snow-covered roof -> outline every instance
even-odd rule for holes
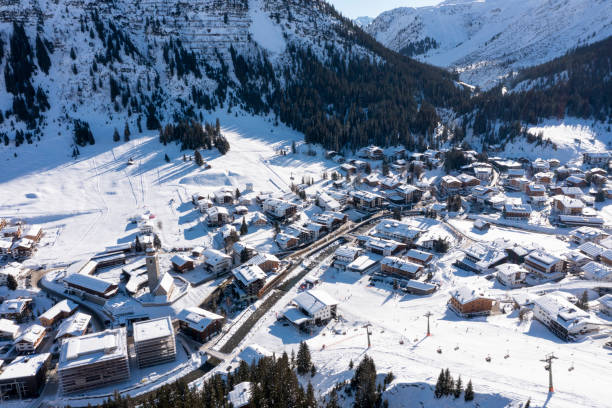
[[[233,276],[246,286],[248,286],[258,280],[262,280],[266,278],[266,274],[261,269],[258,265],[250,264],[244,264],[240,266],[233,269],[232,272]]]
[[[417,236],[424,231],[408,222],[399,221],[390,219],[384,219],[379,222],[375,228],[376,234],[387,237],[388,236],[400,237],[407,239],[413,239],[417,237]]]
[[[16,337],[19,332],[20,328],[16,323],[11,320],[0,318],[0,332],[3,333],[9,334],[14,338]]]
[[[406,256],[412,258],[417,259],[423,262],[425,262],[429,260],[432,256],[432,254],[428,252],[415,249],[410,249],[406,254]]]
[[[134,322],[133,325],[133,334],[135,343],[154,339],[163,338],[175,335],[170,316],[165,316],[159,318]]]
[[[584,207],[584,203],[581,200],[567,196],[563,195],[556,195],[552,198],[557,202],[564,206],[562,207],[568,208],[581,209]]]
[[[575,229],[570,232],[570,235],[576,238],[583,240],[593,240],[606,235],[602,230],[595,228],[587,226],[582,226]]]
[[[509,263],[505,263],[500,265],[499,265],[495,268],[497,272],[498,275],[511,276],[517,274],[517,273],[526,274],[527,272],[522,266],[515,264]]]
[[[609,309],[612,309],[612,294],[607,294],[598,299],[598,302],[605,307]]]
[[[261,346],[257,344],[252,344],[247,346],[239,353],[237,357],[242,360],[250,364],[253,362],[257,363],[260,359],[264,357],[268,357],[272,356],[272,352]]]
[[[484,291],[480,289],[475,289],[465,286],[457,288],[451,292],[451,296],[458,302],[463,305],[471,302],[477,299],[484,298],[490,299],[490,297],[486,295]]]
[[[0,315],[17,313],[21,313],[27,306],[33,300],[29,298],[20,298],[18,299],[8,299],[3,302],[0,306]]]
[[[592,242],[586,242],[582,244],[577,248],[577,249],[593,258],[595,258],[601,255],[605,250],[606,249]]]
[[[21,334],[14,342],[24,342],[34,344],[42,337],[47,330],[42,326],[37,324],[33,324],[25,329]]]
[[[194,261],[188,257],[184,255],[176,254],[178,255],[174,255],[171,259],[172,264],[173,264],[180,268],[185,266],[188,262],[189,263]]]
[[[76,285],[80,287],[88,289],[98,293],[105,293],[110,287],[114,285],[112,282],[93,276],[86,275],[78,273],[67,276],[64,278],[64,282],[71,285]]]
[[[280,262],[278,258],[275,255],[267,253],[261,253],[257,255],[248,260],[249,265],[250,264],[256,265],[258,266],[264,263],[269,261],[272,262]]]
[[[298,306],[312,316],[320,310],[326,307],[331,306],[339,304],[334,298],[327,293],[321,290],[316,289],[312,289],[303,292],[297,295],[293,300]]]
[[[162,295],[170,296],[173,289],[174,284],[174,278],[170,273],[166,272],[162,277],[157,285],[154,289],[154,295]]]
[[[570,331],[576,326],[583,323],[592,323],[597,324],[601,323],[599,320],[593,317],[587,312],[579,308],[573,304],[565,297],[557,293],[551,293],[538,297],[534,302],[536,306],[543,310],[546,314],[560,325]]]
[[[451,175],[446,175],[442,177],[441,181],[446,184],[461,184],[461,181],[457,178]]]
[[[198,332],[204,331],[213,321],[225,319],[220,315],[214,313],[197,307],[189,307],[182,310],[178,314],[176,318],[184,322],[192,329]]]
[[[357,271],[362,273],[374,265],[377,261],[369,256],[367,255],[361,255],[353,261],[347,265],[347,269],[354,271]]]
[[[251,382],[243,382],[234,386],[233,390],[229,392],[227,397],[228,401],[232,406],[234,408],[241,408],[249,404],[250,399],[252,394],[251,389]]]
[[[39,320],[42,319],[53,320],[57,318],[61,313],[71,313],[78,307],[77,303],[69,299],[64,299],[53,306],[45,312],[39,316]]]
[[[97,266],[97,262],[92,260],[83,260],[75,263],[69,266],[66,270],[66,275],[78,274],[92,275]]]
[[[531,213],[532,209],[530,205],[528,204],[509,203],[505,203],[504,206],[504,211],[508,213]]]
[[[392,268],[397,269],[410,274],[414,274],[418,272],[418,271],[422,269],[422,265],[414,263],[404,259],[397,257],[393,257],[389,256],[382,259],[381,264]]]
[[[582,269],[584,273],[584,278],[591,280],[602,281],[612,281],[612,268],[609,267],[597,262],[591,261],[583,266]]]
[[[230,256],[218,250],[212,248],[208,248],[202,254],[206,261],[205,262],[210,265],[216,265],[220,263],[225,262],[228,260],[232,260]]]
[[[63,370],[80,366],[84,366],[103,361],[121,358],[128,358],[128,351],[126,329],[125,327],[114,329],[110,329],[77,337],[68,338],[62,343],[58,366],[58,373]]]
[[[69,336],[74,337],[82,335],[86,330],[88,326],[92,316],[84,313],[78,312],[77,313],[69,317],[63,321],[57,329],[57,333],[55,337],[57,339],[68,335]]]
[[[360,253],[362,250],[358,247],[353,246],[349,245],[341,245],[336,249],[335,254],[336,257],[349,258],[354,259],[356,255]]]
[[[212,218],[218,216],[219,214],[225,216],[229,216],[229,212],[227,208],[226,207],[212,206],[214,207],[210,207],[207,211],[208,216]]]
[[[555,256],[545,253],[541,250],[534,250],[528,255],[527,255],[526,259],[532,262],[545,268],[551,267],[561,261],[561,259]]]
[[[0,374],[0,382],[8,381],[15,379],[35,376],[38,372],[49,360],[51,356],[50,353],[40,353],[42,354],[25,355],[16,357],[9,365],[5,366],[3,371]]]

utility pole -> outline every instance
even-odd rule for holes
[[[553,354],[555,353],[551,353],[547,355],[546,355],[545,359],[541,360],[539,360],[548,364],[545,366],[545,370],[549,370],[549,393],[553,393],[554,391],[553,381],[552,368],[552,364],[554,359],[559,359]]]
[[[426,336],[428,337],[431,336],[430,329],[430,318],[432,315],[432,313],[428,311],[424,316],[427,317],[427,332]]]
[[[371,341],[370,337],[372,333],[370,330],[370,328],[371,324],[369,323],[363,326],[366,330],[368,344],[368,348],[372,347],[371,346]]]

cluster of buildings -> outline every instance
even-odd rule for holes
[[[43,230],[39,226],[22,224],[22,223],[9,224],[7,220],[0,218],[0,256],[5,255],[18,260],[29,258],[34,254],[43,235]]]

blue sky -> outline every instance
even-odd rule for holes
[[[395,8],[408,6],[415,7],[433,5],[440,3],[443,0],[326,0],[335,6],[344,15],[350,18],[354,18],[362,16],[366,16],[375,17],[382,12]]]

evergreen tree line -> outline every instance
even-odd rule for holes
[[[437,382],[435,386],[434,395],[437,399],[447,396],[452,396],[456,399],[460,397],[463,392],[464,394],[464,401],[472,401],[475,397],[471,380],[468,383],[464,391],[461,376],[454,380],[450,373],[449,368],[441,370]]]
[[[502,92],[503,84],[475,97],[466,103],[460,111],[464,113],[477,112],[474,118],[474,133],[484,134],[492,128],[495,121],[500,121],[508,124],[519,122],[535,124],[542,118],[563,118],[569,116],[604,121],[612,118],[612,78],[609,74],[612,70],[612,36],[602,41],[570,51],[566,55],[543,64],[522,70],[513,81],[510,88],[523,84],[528,84],[528,88],[522,91]]]
[[[225,154],[230,149],[229,142],[221,133],[219,119],[214,125],[207,122],[203,124],[194,120],[183,120],[176,124],[167,124],[161,129],[159,134],[160,142],[165,145],[170,142],[176,142],[181,144],[181,150],[196,150],[201,148],[205,148],[209,150],[214,147],[218,149],[221,154]]]

